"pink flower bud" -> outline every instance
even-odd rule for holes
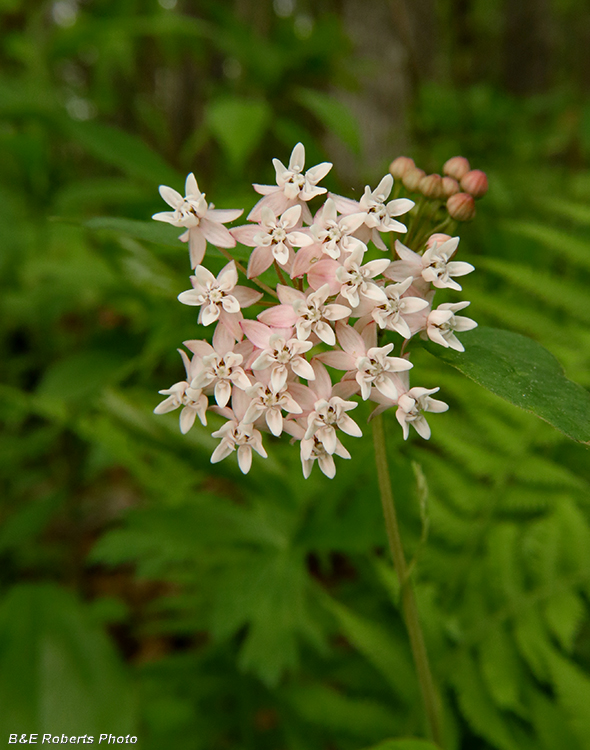
[[[455,156],[445,162],[443,169],[444,174],[454,178],[459,181],[471,169],[468,161],[465,157],[459,156]]]
[[[467,193],[461,192],[452,196],[448,199],[446,204],[448,212],[452,219],[463,222],[472,220],[475,216],[476,211],[473,197]]]
[[[460,192],[460,187],[458,182],[453,178],[448,176],[444,176],[442,180],[442,186],[445,198],[448,198],[457,193]]]
[[[486,193],[488,189],[488,182],[486,174],[480,170],[471,170],[464,175],[461,179],[461,188],[477,199],[483,197]]]
[[[410,191],[416,191],[421,180],[425,176],[425,172],[422,169],[415,167],[407,170],[403,177],[403,183],[406,188]]]
[[[435,233],[429,237],[426,243],[426,250],[430,249],[436,242],[439,245],[452,238],[450,235],[443,233]]]
[[[443,191],[441,175],[436,174],[425,175],[420,181],[419,188],[420,192],[427,198],[436,200],[445,198]]]
[[[408,170],[414,168],[415,166],[414,160],[409,157],[403,156],[398,157],[390,164],[389,171],[395,179],[402,179]]]

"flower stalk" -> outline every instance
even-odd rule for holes
[[[404,555],[395,506],[387,457],[382,414],[378,414],[372,421],[375,456],[380,496],[384,513],[385,525],[394,566],[400,583],[400,597],[403,615],[406,626],[431,736],[435,744],[442,747],[440,720],[440,706],[433,679],[419,617],[410,575]]]

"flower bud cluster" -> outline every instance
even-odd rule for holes
[[[185,198],[170,187],[160,186],[160,193],[173,210],[152,217],[186,230],[179,239],[188,242],[192,267],[191,288],[177,297],[182,304],[199,307],[198,322],[213,329],[212,341],[188,340],[180,351],[187,378],[159,392],[166,397],[154,410],[158,415],[180,408],[180,429],[185,434],[198,418],[204,426],[211,411],[227,420],[213,435],[220,440],[210,460],[215,464],[235,452],[241,472],[248,473],[254,453],[267,457],[262,434],[287,435],[299,446],[303,472],[307,478],[316,462],[326,477],[335,476],[335,457],[351,458],[340,438],[342,433],[361,438],[361,429],[351,414],[361,400],[375,403],[373,415],[394,407],[405,439],[411,426],[426,440],[431,435],[425,413],[446,411],[448,405],[432,396],[440,389],[409,385],[412,366],[407,348],[416,336],[462,352],[464,348],[456,334],[476,327],[476,322],[459,314],[470,302],[433,304],[437,289],[462,290],[457,279],[475,270],[469,263],[454,260],[460,238],[430,231],[409,198],[390,198],[395,177],[403,181],[412,176],[439,201],[454,191],[457,177],[419,174],[411,158],[399,157],[374,190],[368,185],[359,201],[329,193],[318,184],[333,166],[325,162],[305,171],[304,145],[296,144],[287,167],[275,158],[276,185],[253,185],[262,196],[243,225],[228,230],[224,225],[241,215],[241,210],[219,210],[207,203],[193,174],[187,177]],[[239,242],[252,249],[246,270],[231,260],[216,277],[203,264],[207,241],[227,250]],[[395,237],[406,234],[416,237],[427,232],[427,241],[411,249]],[[273,290],[258,277],[273,265],[280,281]],[[238,283],[238,270],[267,294]],[[309,202],[320,195],[326,199],[313,215]],[[244,311],[256,305],[263,310],[254,318],[244,318]],[[411,230],[398,219],[407,214]],[[459,179],[464,179],[474,172],[466,171]],[[476,189],[477,175],[470,180]]]

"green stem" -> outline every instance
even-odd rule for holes
[[[238,261],[237,261],[227,249],[219,247],[220,252],[229,260],[235,262],[236,268],[240,271],[248,278],[247,271],[245,267]],[[275,298],[279,298],[277,294],[273,289],[263,282],[258,279],[258,277],[255,277],[249,280],[255,284],[261,289],[269,294]]]
[[[432,740],[442,748],[438,701],[419,618],[415,597],[408,571],[403,550],[396,513],[387,458],[382,414],[372,420],[377,475],[387,534],[395,569],[399,578],[402,609],[417,673]]]

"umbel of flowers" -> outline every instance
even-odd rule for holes
[[[374,415],[393,408],[406,439],[411,425],[425,440],[431,436],[426,414],[447,411],[448,405],[434,396],[440,388],[410,384],[412,365],[407,345],[415,335],[461,352],[464,348],[456,334],[478,325],[460,313],[470,304],[466,301],[434,305],[437,289],[462,290],[457,279],[473,271],[473,265],[455,259],[460,237],[451,235],[458,222],[474,218],[474,201],[488,190],[485,173],[471,169],[463,156],[450,159],[444,166],[445,176],[427,175],[407,157],[398,157],[374,190],[368,185],[359,201],[328,193],[319,184],[333,166],[325,162],[305,170],[305,149],[300,142],[293,150],[287,167],[275,158],[276,185],[253,185],[261,197],[248,216],[248,224],[229,229],[225,225],[242,215],[242,209],[217,209],[207,202],[192,173],[187,177],[184,196],[167,186],[160,186],[160,194],[173,210],[155,214],[153,218],[184,230],[179,239],[187,243],[193,272],[190,289],[179,294],[180,303],[199,308],[198,322],[213,329],[212,340],[185,340],[186,351],[180,350],[187,378],[159,392],[167,397],[154,410],[158,415],[180,408],[180,429],[185,434],[198,419],[206,426],[208,412],[215,412],[227,421],[211,435],[220,440],[210,460],[215,464],[235,452],[241,471],[249,472],[254,452],[266,458],[263,433],[279,436],[285,433],[299,446],[304,476],[308,477],[316,460],[325,476],[333,477],[337,468],[333,457],[351,458],[339,437],[342,432],[359,438],[363,433],[352,415],[360,399],[375,402]],[[216,277],[203,263],[208,242],[220,249],[230,260]],[[230,258],[236,242],[252,248],[246,269]],[[273,289],[258,277],[272,266],[278,282]],[[238,283],[240,270],[260,291]],[[259,311],[256,317],[244,317],[252,306]],[[312,213],[312,200],[323,199]]]

